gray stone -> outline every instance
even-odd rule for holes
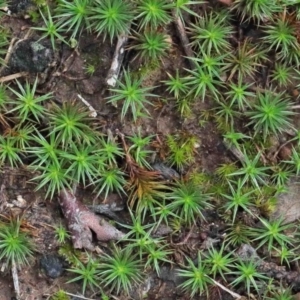
[[[277,202],[276,209],[270,217],[271,220],[276,220],[279,218],[283,218],[285,224],[290,223],[296,220],[300,217],[300,177],[292,177],[289,181],[286,186],[286,191],[281,193],[277,197]]]
[[[57,278],[61,276],[64,270],[63,265],[61,258],[56,255],[48,254],[50,255],[46,255],[41,258],[40,263],[41,268],[43,269],[46,275],[47,276],[53,279]]]
[[[40,42],[35,41],[30,39],[26,39],[18,43],[15,48],[12,54],[8,64],[10,69],[14,72],[21,72],[23,71],[31,73],[44,72],[52,61],[53,59],[53,50],[49,47],[46,46]]]

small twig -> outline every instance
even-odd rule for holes
[[[193,224],[189,232],[185,238],[183,239],[184,240],[178,243],[174,243],[173,245],[177,246],[186,244],[192,233],[195,226],[194,224]]]
[[[261,153],[260,159],[261,159],[265,167],[268,163],[267,160],[264,154],[263,155],[263,150],[255,143],[256,150]]]
[[[18,299],[20,299],[20,289],[18,276],[17,267],[13,259],[12,264],[12,270],[11,268],[12,273],[14,288],[17,300]]]
[[[73,297],[82,299],[87,300],[93,300],[95,299],[89,298],[87,298],[83,296],[81,296],[67,292],[64,293],[66,294]]]
[[[223,142],[225,146],[241,163],[244,163],[245,161],[245,156],[240,149],[233,144],[229,142],[225,139],[224,138]]]
[[[118,79],[122,63],[124,58],[125,50],[124,46],[127,44],[128,39],[128,35],[127,33],[123,33],[119,35],[115,50],[112,61],[111,66],[108,72],[107,79],[106,77],[106,82],[109,86],[114,87],[116,86],[117,80]]]
[[[79,295],[71,293],[64,291],[66,295],[71,296],[77,298],[79,298],[85,300],[94,300],[96,299],[89,298]],[[50,294],[46,293],[48,294],[43,294],[44,298],[45,297],[47,296],[47,300],[51,298],[49,297],[52,297],[52,294]]]
[[[7,76],[1,77],[0,78],[0,83],[7,82],[7,81],[11,81],[18,78],[27,76],[29,74],[26,72],[20,72],[18,73],[12,74]]]
[[[189,61],[190,65],[192,68],[196,68],[196,64],[192,58],[194,58],[195,57],[193,52],[190,46],[189,47],[189,42],[185,29],[185,27],[182,21],[178,15],[177,17],[175,10],[173,10],[172,13],[176,27],[177,31],[179,35],[182,46],[185,52],[186,56],[190,58]]]
[[[231,0],[217,0],[220,2],[228,6],[230,6],[231,5],[233,1]]]
[[[211,278],[210,278],[214,283],[215,284],[223,290],[229,293],[233,298],[237,299],[241,299],[242,297],[242,296],[234,292],[233,292],[218,282]],[[207,275],[204,276],[208,277]]]
[[[90,105],[88,101],[87,101],[79,94],[77,94],[78,98],[87,106],[91,113],[89,115],[94,118],[97,117],[97,113],[95,109]]]
[[[3,71],[7,66],[7,65],[12,53],[12,50],[15,44],[15,41],[18,39],[14,37],[11,41],[9,46],[4,60],[3,65],[0,69],[0,75]]]
[[[295,105],[290,108],[292,109],[300,109],[300,105]]]
[[[67,79],[67,80],[74,81],[79,81],[86,80],[87,78],[87,76],[76,77],[68,75],[62,72],[58,71],[55,72],[51,75],[54,77],[63,77]]]
[[[287,141],[281,145],[280,146],[276,152],[274,154],[271,159],[273,161],[275,160],[279,153],[282,149],[284,147],[290,143],[291,143],[291,140],[289,140]]]

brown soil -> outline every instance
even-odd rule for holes
[[[211,173],[224,162],[231,161],[214,122],[209,120],[204,126],[199,126],[202,112],[209,109],[211,105],[200,102],[193,107],[192,115],[188,119],[180,118],[174,103],[170,102],[163,103],[155,98],[153,107],[149,107],[151,118],[144,118],[134,124],[129,116],[122,124],[119,118],[120,109],[107,104],[106,99],[108,92],[105,80],[113,56],[115,45],[108,42],[103,43],[101,38],[84,33],[79,39],[77,47],[73,50],[61,44],[48,71],[38,75],[42,77],[38,89],[44,93],[52,92],[56,101],[80,101],[78,93],[94,107],[98,114],[96,121],[100,124],[100,130],[106,134],[108,129],[115,133],[116,128],[126,135],[131,135],[139,126],[145,135],[156,135],[164,144],[166,135],[181,131],[185,131],[196,136],[199,145],[197,149],[195,167]],[[32,174],[25,169],[17,169],[5,168],[0,175],[0,184],[1,192],[0,196],[1,214],[7,216],[11,214],[17,214],[21,211],[26,221],[27,229],[34,241],[36,254],[29,267],[24,267],[19,272],[20,286],[23,300],[36,300],[49,299],[54,292],[61,288],[75,295],[81,292],[81,284],[66,284],[70,277],[67,271],[59,279],[52,280],[43,274],[40,267],[40,259],[45,254],[57,253],[58,247],[54,234],[54,227],[60,223],[66,224],[58,203],[55,197],[51,202],[44,198],[43,191],[34,192],[34,184],[30,181]],[[160,67],[150,72],[144,82],[144,86],[159,86],[153,91],[167,99],[168,95],[159,85],[160,81],[167,78],[166,72],[174,73],[175,69],[179,67],[187,67],[184,54],[174,28],[171,25],[168,31],[171,41],[171,47],[169,55],[163,59]],[[188,298],[175,289],[177,284],[168,279],[173,270],[167,270],[165,278],[159,279],[150,273],[147,277],[151,287],[149,291],[145,286],[138,288],[133,298],[141,299],[143,293],[142,288],[147,290],[147,295],[144,299],[159,299],[163,300],[180,299]],[[2,24],[12,32],[12,36],[18,39],[31,38],[37,39],[36,33],[32,32],[28,36],[30,24],[23,16],[2,17]],[[204,230],[196,227],[190,237],[188,243],[178,247],[178,263],[189,253],[194,253],[200,246],[199,236]],[[10,271],[6,269],[0,272],[0,298],[4,300],[12,300],[14,295]],[[92,204],[94,197],[91,191],[80,191],[81,199],[85,204]],[[84,70],[88,62],[94,64],[96,71],[92,76],[87,76]],[[26,200],[26,208],[18,208],[13,201],[19,196]],[[128,56],[125,64],[137,69],[139,65],[138,59],[134,61]],[[231,299],[225,294],[220,290],[216,290],[216,299]],[[206,225],[209,229],[215,221],[215,215],[208,216]],[[86,295],[90,299],[96,299],[91,292]],[[106,243],[98,243],[99,248],[107,246]],[[101,199],[96,199],[95,203],[101,203]],[[37,74],[32,74],[32,81]],[[183,233],[182,238],[187,235]]]

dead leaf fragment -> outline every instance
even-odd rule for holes
[[[94,246],[92,242],[92,230],[96,235],[98,240],[101,241],[117,240],[123,238],[124,234],[109,223],[103,219],[99,217],[92,212],[75,197],[72,192],[66,190],[62,190],[59,197],[59,202],[63,212],[68,224],[68,228],[71,234],[73,245],[75,249],[80,249],[84,248],[90,250],[94,250]]]

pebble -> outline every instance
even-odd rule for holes
[[[53,279],[57,278],[61,276],[64,270],[63,265],[63,263],[60,257],[59,256],[50,254],[51,255],[46,255],[41,258],[40,263],[41,267],[44,271],[46,275],[47,276]]]

